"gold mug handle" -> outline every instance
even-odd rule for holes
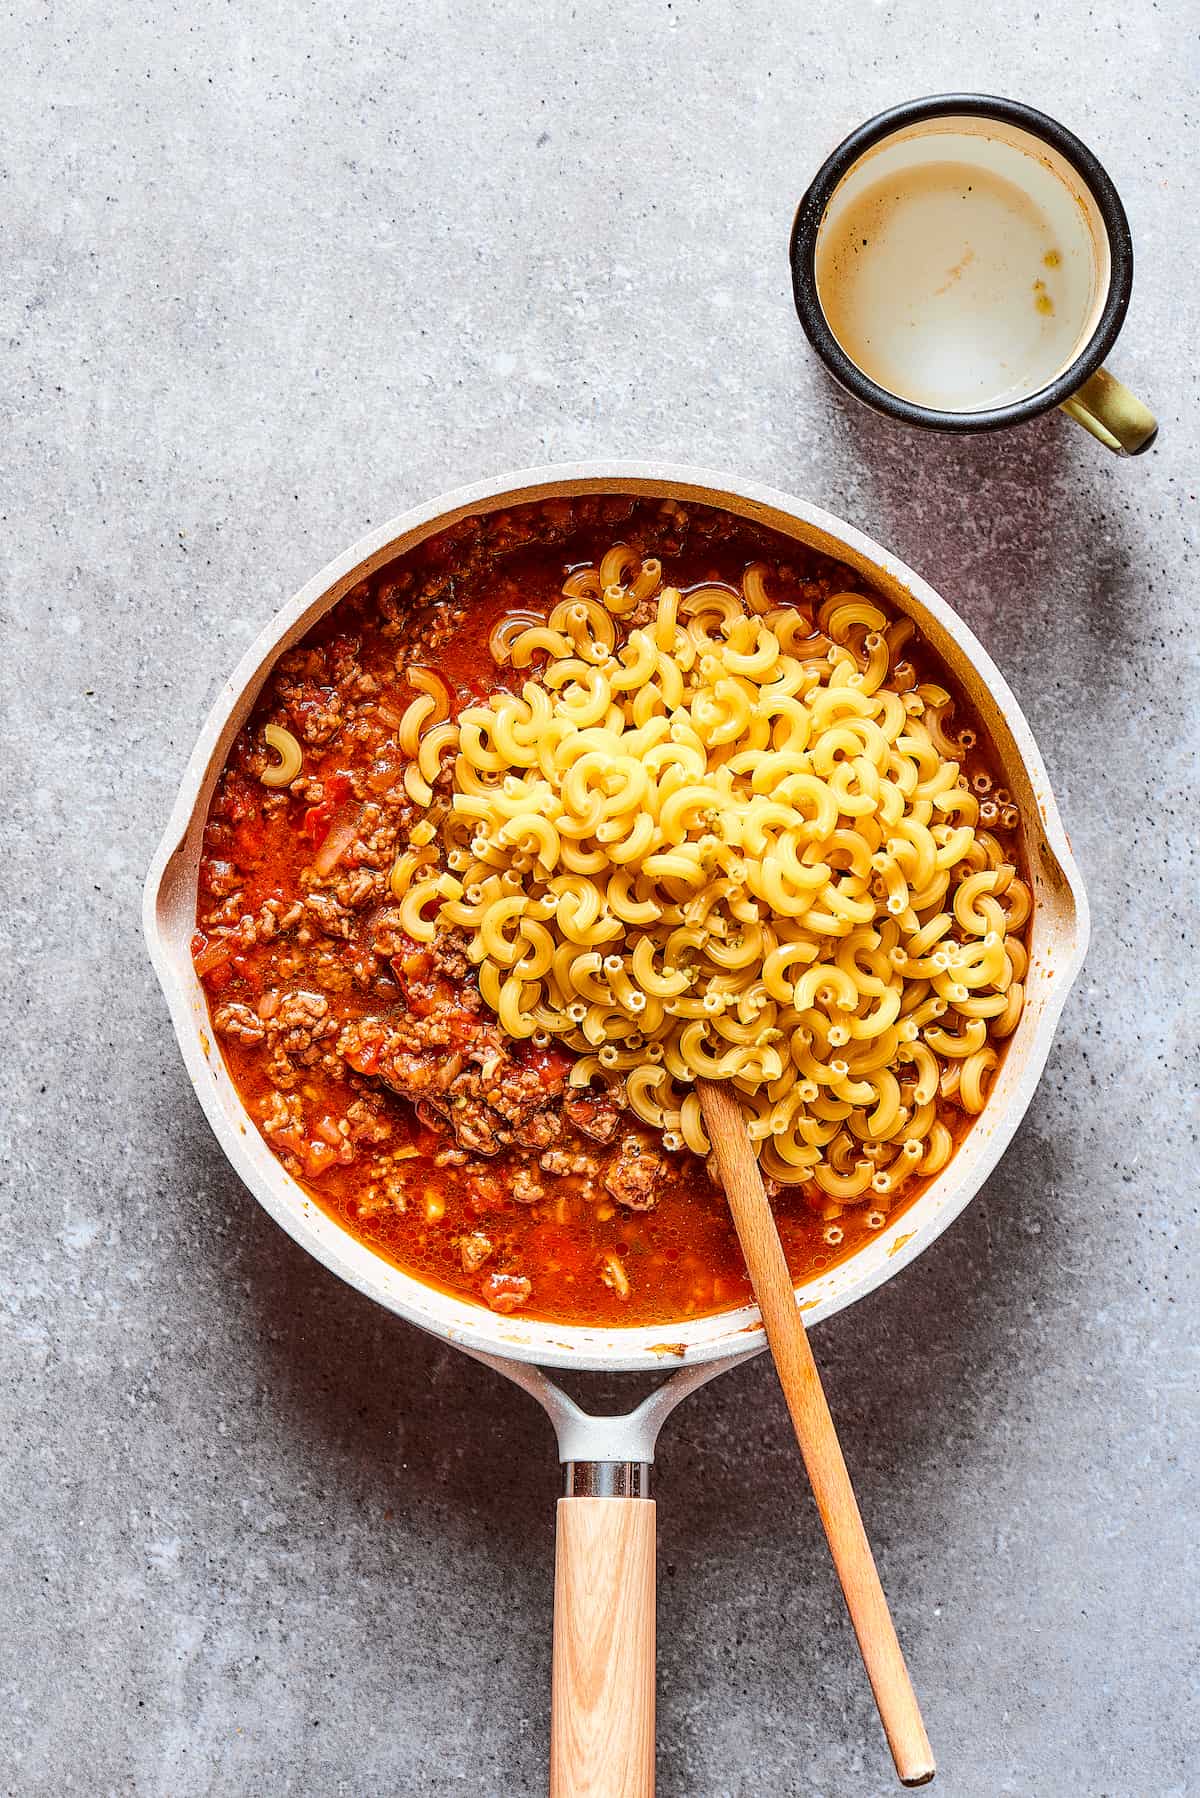
[[[1120,455],[1138,455],[1151,447],[1157,435],[1158,426],[1155,417],[1129,389],[1101,367],[1060,407],[1108,449]]]

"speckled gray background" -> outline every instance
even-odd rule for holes
[[[1195,993],[1196,435],[1195,14],[1189,5],[871,4],[392,5],[90,6],[9,9],[2,36],[4,736],[3,881],[4,1337],[0,1784],[17,1794],[526,1795],[542,1790],[546,1749],[554,1466],[549,1429],[527,1399],[339,1285],[280,1234],[225,1167],[190,1092],[138,934],[139,887],[202,713],[253,632],[333,552],[417,499],[503,467],[608,452],[723,465],[814,497],[896,548],[958,606],[1006,670],[1038,734],[1094,899],[1094,947],[1039,1095],[999,1172],[960,1223],[899,1281],[818,1332],[818,1352],[951,1798],[1175,1798],[1200,1790],[1188,1558],[1195,1545],[1195,1322]],[[819,376],[794,322],[784,253],[793,204],[819,158],[860,118],[902,97],[960,86],[1015,94],[1058,113],[1097,147],[1125,197],[1138,247],[1137,290],[1115,364],[1161,413],[1160,447],[1122,464],[1057,415],[999,440],[920,440],[857,411]],[[771,1374],[760,1364],[719,1380],[668,1426],[660,1464],[661,1798],[859,1798],[892,1790],[886,1754]]]

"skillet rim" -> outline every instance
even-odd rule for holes
[[[591,1370],[644,1372],[741,1356],[766,1341],[754,1305],[682,1323],[605,1329],[502,1316],[426,1285],[366,1247],[322,1210],[271,1154],[226,1074],[187,948],[194,923],[198,842],[212,789],[233,738],[276,659],[362,577],[470,512],[589,492],[635,493],[712,505],[764,524],[829,553],[870,580],[901,611],[914,606],[936,623],[935,646],[978,703],[990,700],[1016,759],[1002,758],[1010,783],[1018,766],[1037,805],[1039,831],[1027,830],[1037,893],[1034,919],[1057,929],[1052,942],[1034,946],[1031,974],[1043,947],[1053,959],[1029,985],[1031,1005],[1002,1062],[1000,1085],[942,1174],[877,1239],[798,1290],[809,1326],[846,1307],[901,1271],[961,1213],[993,1170],[1024,1116],[1044,1067],[1063,1006],[1084,961],[1089,933],[1088,901],[1037,744],[1012,691],[978,638],[926,581],[875,541],[826,510],[759,482],[688,465],[613,459],[532,467],[480,481],[425,502],[372,530],[313,576],[264,626],[217,694],[184,770],[168,823],[146,877],[142,916],[148,949],[194,1091],[228,1161],[264,1209],[314,1258],[371,1299],[455,1346],[540,1365]]]

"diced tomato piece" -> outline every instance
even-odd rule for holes
[[[493,1272],[482,1281],[482,1292],[487,1305],[495,1311],[504,1314],[511,1314],[526,1304],[532,1293],[532,1282],[524,1276]]]
[[[478,1019],[475,1013],[463,1012],[452,1015],[446,1021],[452,1047],[460,1048],[472,1042],[478,1034]]]
[[[430,952],[407,938],[401,938],[402,950],[390,958],[390,966],[402,990],[408,1009],[416,1015],[429,1016],[435,1008],[436,990],[429,982],[432,959]]]
[[[407,979],[419,978],[429,973],[432,963],[431,951],[405,935],[401,934],[396,939],[400,946],[396,954],[390,958],[393,969],[399,979]]]
[[[523,1044],[518,1054],[521,1064],[537,1074],[543,1085],[549,1088],[557,1086],[566,1078],[575,1058],[566,1050],[553,1043],[541,1049],[528,1044]]]
[[[303,832],[315,849],[323,842],[331,826],[333,814],[333,805],[327,800],[316,805],[310,806],[305,812],[302,824]]]
[[[304,1154],[306,1169],[310,1176],[318,1176],[338,1161],[338,1151],[328,1143],[322,1140],[318,1140],[305,1145]]]
[[[368,1043],[345,1052],[345,1059],[357,1072],[366,1076],[374,1076],[378,1070],[380,1047],[375,1043]]]
[[[231,958],[230,966],[253,991],[260,991],[262,984],[262,974],[253,955],[237,955]]]
[[[341,803],[353,794],[353,781],[350,775],[343,771],[336,771],[328,775],[322,775],[322,781],[327,801],[334,805]]]
[[[404,765],[403,760],[391,761],[382,757],[374,763],[366,778],[366,783],[371,793],[380,794],[391,790],[402,776]]]
[[[466,1207],[473,1216],[480,1217],[494,1214],[504,1210],[507,1200],[506,1188],[498,1175],[487,1173],[472,1175],[469,1180]]]
[[[195,970],[200,979],[211,979],[212,975],[219,970],[223,969],[239,947],[237,938],[217,938],[210,941],[202,932],[196,931],[192,938],[192,948]]]

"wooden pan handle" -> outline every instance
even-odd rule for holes
[[[550,1798],[653,1798],[655,1779],[655,1504],[646,1498],[566,1497],[558,1503],[552,1696]]]

